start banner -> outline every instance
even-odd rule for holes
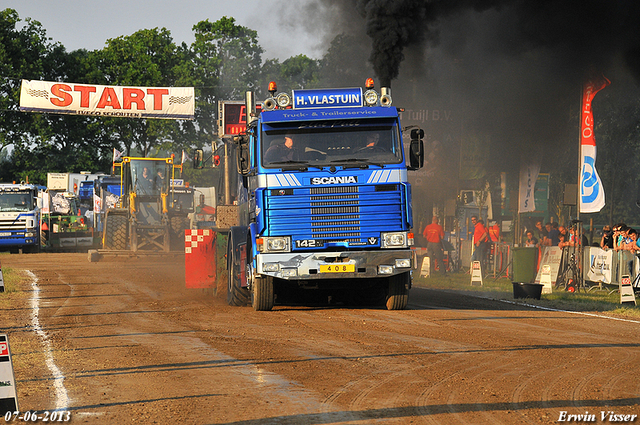
[[[22,80],[20,99],[20,110],[24,112],[43,112],[67,114],[110,117],[143,118],[174,119],[194,119],[195,96],[193,87],[145,87],[111,86],[84,84],[51,82],[35,80]]]

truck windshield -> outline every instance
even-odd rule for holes
[[[33,200],[32,195],[28,192],[0,192],[0,211],[7,212],[25,212],[30,211],[34,209]]]
[[[272,123],[263,125],[261,135],[262,165],[267,168],[280,168],[288,164],[299,164],[314,167],[345,165],[373,165],[397,164],[402,162],[401,140],[394,120],[385,119],[383,120],[352,120],[314,121],[291,123]]]

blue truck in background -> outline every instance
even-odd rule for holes
[[[325,294],[330,299],[340,293],[348,303],[385,306],[390,310],[405,309],[412,280],[411,271],[415,261],[411,248],[413,244],[411,190],[407,177],[408,170],[416,170],[423,166],[423,130],[412,129],[409,152],[405,155],[398,109],[391,106],[390,88],[382,88],[378,94],[370,78],[365,88],[296,90],[291,93],[278,93],[274,82],[269,85],[271,97],[263,102],[261,112],[257,113],[253,92],[246,93],[247,131],[234,138],[239,186],[237,197],[239,225],[229,228],[227,251],[227,302],[231,305],[252,305],[256,311],[271,310],[275,303],[300,302],[308,291]]]
[[[39,186],[28,184],[2,183],[0,187],[0,251],[9,251],[14,253],[40,252],[40,240],[41,211],[38,202]]]

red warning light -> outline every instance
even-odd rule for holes
[[[367,78],[366,80],[365,87],[368,89],[373,89],[374,87],[374,82],[373,78]]]
[[[214,155],[213,160],[213,165],[214,167],[218,167],[220,164],[220,155]]]
[[[272,96],[277,91],[277,87],[276,82],[272,81],[268,83],[268,92],[272,94]]]

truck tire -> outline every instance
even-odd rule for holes
[[[248,289],[241,287],[240,276],[240,270],[245,269],[245,264],[240,264],[240,251],[241,247],[236,246],[237,241],[235,239],[232,232],[228,238],[227,255],[228,267],[227,265],[228,275],[227,304],[231,306],[244,306],[249,304],[250,300],[250,295]]]
[[[110,250],[127,250],[127,236],[128,220],[126,216],[120,215],[108,215],[105,225],[105,239],[104,248]]]
[[[252,305],[255,311],[268,311],[272,310],[274,303],[274,292],[273,277],[269,276],[263,276],[254,280],[252,294]]]
[[[406,308],[408,301],[408,289],[410,282],[410,271],[389,277],[389,292],[387,297],[386,306],[388,310],[402,310]]]

